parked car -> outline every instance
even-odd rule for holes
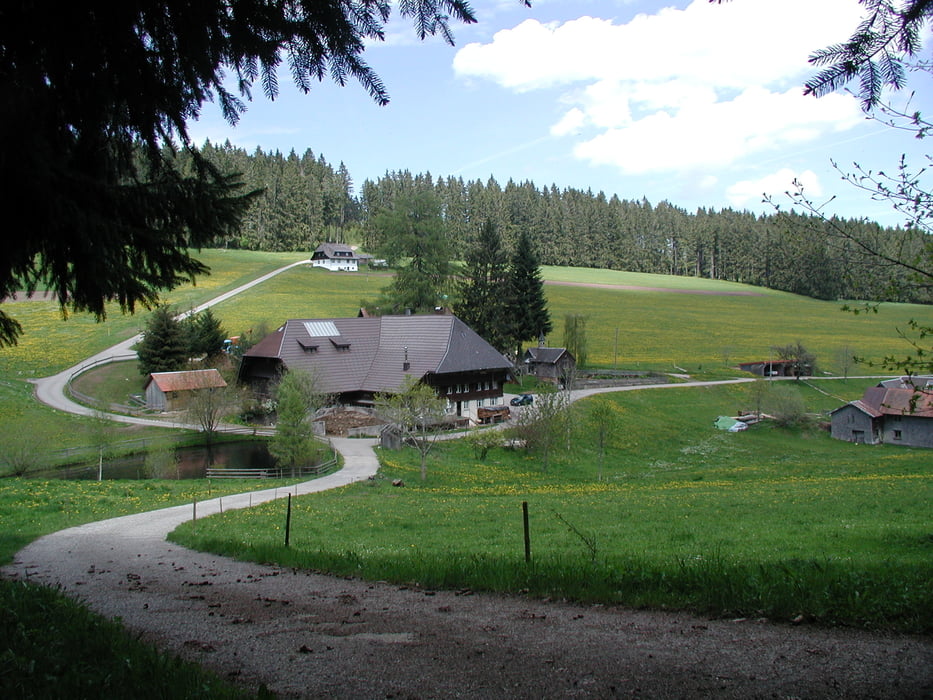
[[[533,403],[533,395],[529,394],[522,394],[511,399],[510,404],[513,406],[522,406],[529,405]]]

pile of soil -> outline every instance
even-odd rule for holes
[[[327,435],[342,436],[346,436],[351,428],[366,426],[381,425],[385,422],[373,415],[362,411],[358,411],[350,409],[340,409],[327,415],[323,419]]]

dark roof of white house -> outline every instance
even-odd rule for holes
[[[430,374],[438,375],[489,370],[509,370],[512,366],[503,356],[458,318],[451,315],[413,315],[361,318],[291,319],[244,354],[244,358],[271,358],[280,360],[289,369],[301,369],[311,372],[316,378],[319,390],[326,393],[357,391],[383,392],[398,390],[409,376],[419,380]]]
[[[312,255],[312,259],[324,259],[324,258],[345,260],[352,259],[358,259],[358,257],[353,249],[349,245],[338,243],[323,243],[317,247]]]

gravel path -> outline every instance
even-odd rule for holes
[[[428,591],[245,563],[189,550],[165,541],[166,534],[193,515],[189,505],[89,524],[45,536],[23,549],[2,575],[59,587],[105,617],[120,617],[127,628],[162,648],[198,662],[254,690],[262,685],[284,697],[333,698],[604,698],[619,696],[658,698],[933,698],[933,640],[776,624],[761,620],[711,620],[680,613],[651,612],[461,592]],[[304,494],[367,478],[377,467],[370,440],[333,440],[345,457],[345,468],[337,473],[287,490]],[[198,503],[197,517],[286,495],[280,488]]]

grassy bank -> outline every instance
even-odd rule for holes
[[[928,451],[889,447],[872,448],[834,441],[817,428],[785,430],[763,425],[736,435],[713,430],[711,421],[752,401],[746,388],[733,386],[704,389],[665,389],[611,394],[619,427],[607,456],[601,482],[593,437],[582,427],[571,436],[571,448],[552,458],[548,473],[542,473],[538,455],[499,448],[480,461],[464,440],[440,445],[430,457],[428,481],[420,482],[415,451],[386,452],[378,479],[334,492],[303,497],[293,504],[291,548],[280,546],[285,511],[280,503],[200,521],[196,532],[184,525],[172,536],[184,544],[251,559],[431,587],[471,588],[640,606],[683,608],[714,615],[751,616],[920,632],[933,632],[933,532],[929,518],[933,480]],[[521,502],[530,504],[532,561],[524,562]],[[809,402],[826,402],[826,397],[802,386],[799,390]],[[577,426],[586,426],[587,402],[581,403]]]
[[[246,698],[247,694],[195,665],[158,652],[154,647],[141,643],[117,623],[90,613],[86,608],[50,589],[26,584],[0,581],[0,625],[5,632],[0,657],[0,694],[5,698],[91,698]]]
[[[0,579],[0,626],[5,632],[0,648],[0,696],[7,698],[122,697],[145,698],[223,698],[248,697],[245,693],[196,666],[156,651],[154,647],[139,642],[116,622],[105,620],[54,590]],[[290,481],[191,480],[103,481],[44,481],[16,478],[0,479],[0,564],[8,564],[19,549],[42,535],[88,522],[171,506],[253,489],[286,486]]]
[[[9,477],[0,480],[0,564],[8,563],[19,549],[42,535],[85,523],[199,501],[246,491],[287,486],[297,480],[237,480],[233,479],[149,480],[72,481],[60,480],[41,480]]]

